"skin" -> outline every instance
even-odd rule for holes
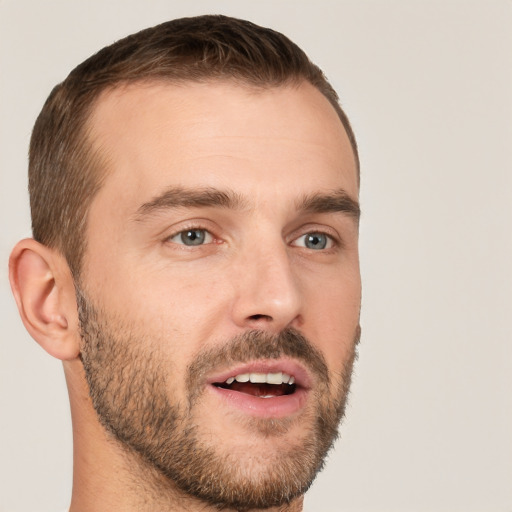
[[[361,292],[358,252],[358,222],[354,216],[342,211],[321,212],[297,209],[304,197],[341,190],[356,203],[358,196],[356,167],[349,140],[331,104],[310,84],[257,90],[227,82],[181,86],[155,83],[124,86],[101,95],[90,121],[92,143],[108,163],[104,183],[92,203],[88,221],[87,244],[80,286],[99,311],[135,332],[143,333],[148,352],[157,353],[170,370],[165,385],[167,395],[186,401],[186,367],[201,350],[218,348],[235,336],[253,329],[275,334],[290,327],[302,333],[323,356],[333,380],[332,392],[353,352],[359,323]],[[112,440],[102,427],[92,406],[79,355],[80,339],[73,283],[63,256],[28,239],[17,245],[11,258],[11,279],[22,317],[33,337],[51,354],[63,360],[71,403],[74,437],[74,481],[71,511],[211,510],[195,499],[184,497],[176,488],[164,498],[158,491],[162,477]],[[195,420],[204,438],[213,437],[220,450],[248,459],[254,454],[251,470],[257,476],[287,446],[291,450],[306,437],[314,390],[321,387],[312,374],[310,391],[303,407],[285,418],[287,430],[280,436],[259,435],[250,414],[222,401],[215,394],[204,393],[195,408]],[[211,205],[155,209],[144,215],[144,207],[171,187],[228,191],[242,201],[234,208]],[[180,232],[191,229],[207,229],[206,244],[190,247],[183,245]],[[326,233],[329,241],[324,250],[305,247],[305,234]],[[302,497],[277,510],[302,511]],[[150,486],[139,486],[138,481],[152,482]]]

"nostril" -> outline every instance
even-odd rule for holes
[[[251,320],[257,321],[260,320],[272,320],[272,317],[267,315],[259,314],[254,314],[256,315],[252,315],[248,318]]]

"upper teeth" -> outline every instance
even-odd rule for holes
[[[295,379],[294,377],[282,372],[275,373],[249,373],[239,374],[234,377],[230,377],[225,382],[229,385],[235,381],[240,382],[262,383],[275,384],[279,385],[285,383],[291,385],[295,383]]]

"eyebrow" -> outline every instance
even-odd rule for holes
[[[182,208],[214,207],[235,210],[247,209],[249,205],[246,199],[241,195],[229,189],[223,190],[210,187],[188,189],[181,187],[170,187],[161,194],[153,198],[139,207],[135,215],[135,220],[142,220],[151,215],[163,210]],[[344,213],[358,221],[360,216],[360,208],[358,202],[350,197],[342,188],[328,193],[317,193],[304,195],[300,200],[296,201],[296,208],[298,212],[317,213]]]
[[[306,195],[296,204],[297,210],[312,213],[344,213],[358,221],[361,214],[359,203],[348,195],[348,193],[342,189],[338,189],[328,193],[317,193]]]
[[[138,220],[142,220],[149,215],[157,213],[162,210],[181,208],[204,207],[213,207],[236,210],[243,210],[247,205],[242,196],[231,190],[221,190],[209,187],[189,189],[178,187],[170,187],[161,194],[140,206],[137,211],[135,217]]]

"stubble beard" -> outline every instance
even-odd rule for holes
[[[162,476],[157,487],[160,494],[165,491],[162,481],[169,483],[169,491],[176,489],[219,509],[230,508],[242,511],[285,505],[305,493],[324,464],[325,457],[338,435],[338,426],[344,414],[359,332],[358,328],[348,357],[339,376],[329,375],[324,358],[299,332],[289,328],[276,336],[259,331],[250,331],[234,338],[218,349],[202,351],[187,368],[186,384],[188,395],[184,403],[168,395],[167,377],[172,371],[172,365],[157,353],[147,350],[156,343],[147,344],[126,325],[121,325],[96,310],[78,289],[77,296],[82,343],[81,356],[93,405],[102,425],[124,449],[134,452],[152,474],[155,470]],[[220,364],[241,363],[256,359],[272,359],[285,356],[295,358],[302,362],[314,376],[317,383],[307,409],[299,420],[250,418],[239,426],[250,437],[265,439],[283,437],[300,422],[302,433],[301,438],[278,443],[273,453],[251,453],[246,446],[221,446],[201,430],[197,412],[203,398],[204,382],[200,377]]]

